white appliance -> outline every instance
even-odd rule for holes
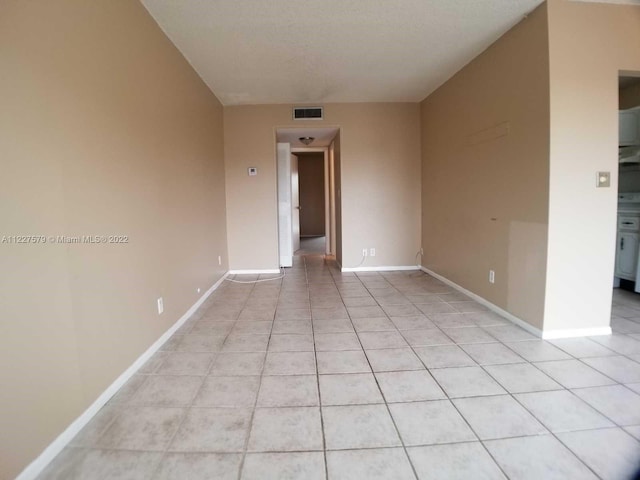
[[[631,147],[619,147],[619,164],[640,164],[640,147],[636,146]]]
[[[618,198],[617,237],[616,249],[615,272],[615,283],[618,284],[620,279],[635,281],[635,291],[640,293],[640,269],[638,263],[639,259],[640,239],[640,192],[630,192],[628,193],[619,193]]]
[[[635,146],[640,145],[640,107],[635,107],[633,108],[619,111],[619,146]]]

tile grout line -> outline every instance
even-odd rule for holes
[[[314,351],[316,387],[318,392],[318,407],[320,415],[320,423],[322,439],[324,466],[324,471],[325,479],[329,478],[327,454],[327,450],[324,420],[324,415],[322,405],[322,395],[320,387],[319,372],[318,366],[317,351],[315,340],[315,331],[313,313],[313,309],[311,303],[311,292],[309,286],[309,276],[305,256],[303,256],[305,275],[305,280],[307,287],[307,292],[309,300],[311,321],[311,326],[313,345],[313,351]]]
[[[430,370],[419,355],[418,356],[413,347],[409,343],[409,347],[423,365],[428,373],[441,390],[446,397],[447,400],[467,426],[476,438],[478,442],[490,457],[499,470],[504,474],[507,479],[509,477],[502,467],[491,454],[486,446],[482,441],[477,433],[470,424],[466,418],[459,410],[447,392],[436,378],[432,375]],[[408,457],[413,467],[413,463],[410,456],[407,454]],[[461,442],[452,442],[456,444]]]
[[[248,453],[248,448],[253,430],[253,425],[262,383],[267,360],[267,356],[269,349],[269,345],[271,342],[272,333],[277,309],[277,300],[276,302],[276,310],[274,310],[269,333],[269,337],[264,355],[259,377],[259,385],[255,395],[254,403],[249,420],[242,455],[237,477],[240,480],[243,474],[245,464]],[[245,303],[245,308],[248,301],[256,287],[257,283],[254,282]],[[282,290],[283,280],[279,279],[280,288],[278,291],[277,299],[278,301]]]
[[[563,387],[563,390],[569,391],[573,395],[579,400],[584,403],[610,421],[618,428],[624,429],[625,427],[613,419],[608,415],[582,398],[575,394],[574,390],[580,390],[592,388],[602,388],[619,386],[633,393],[638,394],[623,383],[619,382],[589,365],[583,362],[581,358],[578,358],[561,349],[565,353],[570,356],[572,360],[576,360],[586,367],[595,371],[614,382],[614,384],[599,385],[578,387],[570,388],[572,387],[567,387],[551,377],[542,370],[539,366],[532,362],[529,362],[532,366],[551,378]],[[608,358],[606,357],[587,357],[590,358]],[[554,360],[559,362],[568,360]],[[522,392],[525,393],[536,393],[534,392]]]
[[[379,383],[379,381],[372,366],[368,355],[356,330],[350,315],[347,309],[347,314],[349,317],[359,342],[372,373],[371,374],[376,384],[384,403],[388,415],[391,420],[408,462],[416,479],[420,479],[415,466],[410,456],[406,445],[396,421],[391,411],[389,404],[383,391]],[[363,287],[367,290],[377,304],[381,309],[380,305],[365,284],[363,282]],[[383,309],[382,309],[385,314],[391,323],[395,325],[388,317]]]
[[[496,339],[496,343],[503,345],[509,349],[510,351],[512,350],[501,341]],[[399,330],[395,324],[393,325],[396,327],[396,331],[402,335],[402,331]],[[326,446],[325,449],[325,468],[328,468],[326,462]],[[314,338],[314,353],[317,353],[315,349],[315,335]],[[454,345],[459,347],[461,345],[458,343],[454,343]],[[525,359],[526,360],[522,363],[532,363],[527,360]],[[482,365],[479,365],[484,372],[485,370]],[[316,370],[316,373],[317,379],[319,374]],[[436,326],[437,329],[441,331],[439,326]],[[313,319],[312,321],[312,333],[313,331]],[[493,378],[489,372],[485,372],[489,375]],[[364,353],[365,352],[366,354],[366,352],[363,347],[362,349]],[[318,390],[320,396],[320,390],[318,385]],[[323,438],[324,436],[324,425],[323,427]],[[377,379],[374,373],[374,378],[376,378],[376,383],[377,381]],[[354,327],[354,332],[358,333],[357,332]],[[413,351],[413,346],[409,345],[412,349]],[[316,365],[317,363],[317,354],[316,356]],[[402,440],[401,436],[399,434],[399,438]],[[443,331],[442,333],[445,335],[446,335]],[[391,417],[393,421],[393,417],[391,415]],[[387,315],[386,312],[385,310],[385,315]],[[459,442],[453,442],[456,443],[461,443]],[[512,396],[510,393],[508,394],[511,396]],[[533,415],[535,419],[535,415],[531,414]],[[383,396],[384,399],[384,394],[382,394]],[[482,441],[479,442],[482,444]],[[305,264],[305,268],[306,270],[306,266]],[[351,322],[352,324],[353,326],[353,322]],[[517,352],[515,352],[516,354],[517,356]],[[428,367],[427,370],[428,371],[429,371]],[[380,388],[379,386],[378,384],[378,388]],[[386,404],[386,400],[385,398],[385,402]],[[406,453],[406,449],[405,447],[405,451]],[[392,319],[391,322],[393,323]],[[524,409],[527,411],[529,411],[525,409],[527,408]],[[464,419],[463,415],[462,418]],[[545,373],[543,372],[542,372],[543,374]],[[307,283],[308,285],[308,280]],[[415,350],[414,353],[415,355]],[[445,394],[446,396],[446,391]],[[394,424],[395,426],[395,421]],[[512,438],[514,437],[509,437]],[[578,460],[580,461],[579,458]],[[529,413],[531,413],[530,411]],[[611,428],[610,426],[609,428]],[[308,276],[307,277],[308,279]],[[375,297],[374,298],[375,300]],[[343,303],[344,305],[344,302]],[[403,336],[404,338],[404,335]],[[466,422],[466,419],[465,420]],[[397,427],[396,428],[397,430]],[[472,430],[473,432],[473,429]],[[475,435],[475,432],[474,433]],[[483,445],[484,447],[484,444]]]
[[[510,477],[498,461],[490,451],[484,442],[480,437],[476,431],[469,422],[459,409],[453,400],[442,386],[438,380],[435,376],[431,375],[434,380],[438,385],[447,397],[448,401],[467,425],[471,431],[476,437],[478,442],[489,456],[500,471],[504,474],[506,478],[510,478]],[[474,359],[470,357],[483,371],[485,371],[479,363]],[[431,374],[430,370],[424,362],[422,362],[427,370]],[[414,350],[414,354],[416,354],[421,361],[422,360]],[[460,348],[458,344],[456,343],[454,344]],[[499,343],[504,345],[501,340]],[[470,398],[468,397],[458,397],[461,398]]]
[[[534,418],[542,425],[547,429],[550,435],[554,438],[570,452],[576,460],[586,467],[590,471],[598,478],[602,478],[570,448],[557,436],[556,432],[554,432],[548,427],[537,417],[533,411],[531,411],[523,404],[512,394],[512,398]],[[592,429],[572,430],[567,432],[558,432],[561,433],[570,433],[584,431],[589,431],[607,429],[616,428],[614,427],[602,427],[598,428]],[[564,390],[568,391],[575,396],[570,390],[566,389]],[[553,390],[556,391],[563,391],[561,390]],[[531,393],[538,393],[536,392],[528,392]]]
[[[162,350],[162,348],[155,353],[162,353],[164,354],[162,359],[159,364],[148,373],[135,373],[144,378],[140,385],[133,390],[135,391],[131,393],[131,399],[127,401],[117,402],[111,406],[117,410],[122,410],[122,404],[130,404],[131,400],[136,396],[143,386],[147,384],[152,377],[158,376],[157,372],[162,365],[166,361],[166,357],[172,353],[181,353],[174,350]],[[119,416],[124,412],[118,411],[108,423],[103,427],[101,431],[95,439],[87,445],[78,445],[76,446],[70,443],[70,447],[80,447],[84,448],[88,451],[93,450],[116,450],[118,449],[106,448],[101,448],[97,445],[100,439],[114,423]],[[125,384],[103,408],[109,406],[111,402],[121,391]],[[140,405],[128,405],[135,407],[154,407],[154,405],[147,405],[144,404]],[[166,376],[184,376],[180,374],[170,374]],[[178,334],[176,331],[171,338],[176,335],[183,336],[183,334]],[[187,407],[174,407],[170,406],[169,408],[189,408]],[[194,323],[200,320],[200,314]],[[191,376],[199,377],[202,375],[188,375]],[[204,302],[198,310],[205,306]],[[171,340],[168,339],[163,346]],[[211,364],[207,367],[210,368]],[[195,316],[198,313],[194,313]],[[172,441],[173,435],[170,441]],[[198,389],[199,392],[200,387]]]
[[[193,375],[190,376],[195,376],[202,377],[202,381],[188,406],[176,407],[171,406],[166,408],[179,408],[184,410],[179,421],[175,431],[168,440],[165,448],[160,451],[161,455],[156,466],[152,471],[155,473],[161,468],[162,462],[168,452],[168,450],[184,421],[188,413],[189,409],[202,385],[207,374],[203,376]],[[145,380],[136,390],[134,396],[140,391],[142,387],[149,382],[151,377],[154,377],[159,369],[165,362],[167,356],[171,354],[169,350],[160,363],[147,375],[145,375]],[[212,358],[207,370],[209,369],[213,360]],[[115,417],[109,425],[110,426],[115,421]],[[106,432],[106,428],[101,435],[102,437]],[[178,374],[173,376],[183,376]],[[150,404],[145,406],[150,408]],[[141,405],[143,409],[145,405]],[[121,416],[119,412],[117,416]]]
[[[162,457],[153,473],[156,474],[162,466],[162,461],[170,452],[170,448],[178,433],[186,420],[186,418],[192,409],[198,395],[202,389],[206,379],[210,373],[216,360],[221,352],[215,352],[208,366],[207,371],[202,377],[202,381],[198,389],[191,400],[188,406],[184,409],[184,413],[175,431],[167,443],[167,446],[162,453]],[[238,315],[234,321],[234,326],[230,328],[226,335],[221,347],[222,349],[233,328],[237,323],[239,317],[242,310],[246,304],[248,297],[243,304],[243,306],[238,313]],[[207,310],[213,307],[213,305],[209,305]],[[158,367],[159,369],[164,361],[163,361]]]
[[[503,388],[508,396],[546,430],[547,433],[532,435],[525,435],[516,438],[522,438],[546,436],[550,436],[554,438],[569,451],[577,461],[594,474],[598,478],[600,478],[590,467],[571,450],[567,448],[564,444],[549,427],[539,420],[537,416],[518,400],[513,393],[512,393],[488,371],[482,365],[478,365],[482,370],[499,385]],[[541,393],[551,391],[569,391],[566,387],[553,379],[544,372],[539,369],[539,371],[562,387],[561,389],[548,390],[544,391],[522,392],[520,393]],[[497,461],[486,446],[484,442],[491,441],[496,441],[503,440],[514,437],[503,437],[501,438],[484,440],[480,439],[480,441],[491,457],[497,462]],[[528,363],[533,366],[529,361]]]
[[[563,445],[573,456],[577,461],[599,478],[601,478],[596,472],[573,452],[561,439],[536,416],[534,412],[531,411],[515,397],[515,394],[511,393],[508,389],[485,368],[485,365],[476,362],[477,366],[480,368],[503,388],[508,396],[512,398],[515,402],[537,421],[548,433],[533,435],[527,435],[515,437],[504,437],[496,439],[490,439],[486,441],[497,440],[501,440],[511,438],[524,438],[550,435]],[[527,364],[531,365],[543,374],[561,386],[563,388],[559,389],[547,390],[543,391],[521,392],[522,393],[542,393],[548,391],[567,391],[583,402],[577,395],[568,388],[558,382],[539,368],[534,363],[524,359]],[[595,429],[587,429],[573,430],[568,432],[583,431],[590,431],[604,429],[609,429],[617,427],[620,428],[622,427],[594,407],[585,402],[585,403],[599,413],[603,415],[603,417],[611,421],[615,427],[603,427]],[[487,452],[499,467],[502,470],[502,468],[485,445],[485,441],[478,437],[478,439]],[[551,344],[555,347],[558,348],[571,357],[579,361],[588,367],[593,368],[581,361],[581,358],[575,357],[561,348]],[[452,404],[463,418],[466,420],[453,401],[451,401]],[[498,340],[499,343],[512,351],[502,340]],[[486,397],[488,396],[479,396],[473,398],[479,398]],[[608,375],[602,374],[614,381],[614,379],[607,376]],[[472,398],[470,397],[458,397],[461,398]],[[477,435],[473,427],[472,430]],[[460,344],[456,343],[459,348]],[[440,383],[435,379],[438,384]],[[448,395],[445,390],[445,394]],[[469,425],[470,429],[471,425]]]
[[[141,389],[150,381],[150,377],[163,376],[197,377],[201,378],[201,382],[191,400],[188,406],[179,406],[185,410],[175,431],[169,440],[165,449],[159,452],[160,456],[157,465],[152,470],[155,474],[158,471],[170,447],[185,421],[188,413],[194,409],[219,408],[206,406],[200,407],[194,406],[195,400],[202,390],[204,383],[211,372],[216,359],[222,352],[211,352],[213,355],[207,368],[207,372],[203,375],[183,374],[168,374],[164,375],[157,372],[166,361],[165,355],[150,374],[141,374],[144,378],[138,386],[134,388],[128,397],[129,399],[114,407],[119,409],[123,405],[128,404],[132,398],[135,398]],[[579,387],[572,389],[563,385],[556,381],[562,388],[551,390],[536,390],[529,392],[519,392],[523,394],[532,393],[541,393],[555,391],[568,391],[574,397],[601,415],[612,423],[612,426],[572,430],[567,430],[567,432],[576,432],[593,431],[613,429],[618,429],[629,435],[625,427],[614,421],[598,409],[579,397],[574,390],[578,390],[590,388],[621,386],[627,391],[638,394],[624,383],[619,382],[608,375],[593,367],[584,362],[584,358],[608,358],[613,356],[625,358],[640,364],[640,361],[635,360],[628,355],[612,350],[615,355],[590,357],[576,357],[570,354],[561,348],[551,344],[553,346],[566,353],[571,359],[576,360],[588,368],[595,370],[600,374],[614,382],[612,385],[604,385],[589,387]],[[392,332],[396,332],[404,339],[407,344],[403,347],[388,347],[381,349],[377,348],[372,350],[382,350],[394,348],[409,348],[425,368],[427,372],[442,391],[451,405],[452,405],[476,437],[476,441],[453,442],[433,444],[434,445],[442,445],[466,443],[480,443],[488,453],[500,470],[504,472],[502,468],[488,450],[484,444],[485,441],[480,439],[466,419],[457,408],[449,395],[442,387],[438,381],[431,375],[432,370],[436,370],[450,368],[461,368],[459,367],[446,367],[430,369],[424,362],[414,349],[421,346],[413,346],[402,333],[413,330],[400,330],[379,301],[375,294],[371,292],[370,288],[356,275],[353,276],[358,280],[353,282],[342,282],[340,285],[359,284],[368,292],[368,296],[371,297],[378,307],[382,309],[384,317],[394,326],[394,330],[386,330]],[[518,393],[512,393],[503,387],[502,383],[485,368],[493,364],[481,364],[473,358],[472,359],[476,365],[469,368],[479,368],[499,385],[504,388],[505,392],[495,395],[509,396],[522,408],[536,420],[540,423],[547,433],[509,437],[503,437],[495,439],[488,439],[488,441],[517,438],[529,438],[539,436],[551,436],[555,438],[583,465],[588,469],[594,471],[584,462],[563,442],[548,428],[539,419],[539,418],[515,397]],[[328,281],[326,285],[333,285],[337,290],[341,300],[342,305],[347,311],[347,316],[360,345],[361,350],[364,354],[370,369],[387,410],[393,423],[401,443],[415,475],[417,474],[408,454],[407,448],[393,417],[390,410],[390,404],[381,388],[376,375],[372,367],[366,350],[362,344],[359,333],[355,326],[346,306],[342,292],[338,287],[333,270],[329,266],[329,274],[333,280],[330,284]],[[313,310],[311,303],[311,292],[309,280],[309,272],[307,266],[305,257],[303,257],[306,288],[307,295],[309,299],[309,307],[311,315],[311,328],[313,344],[313,349],[316,366],[316,380],[318,391],[318,398],[321,417],[321,428],[323,440],[323,449],[325,464],[325,475],[328,476],[327,452],[322,411],[322,402],[319,381],[320,375],[317,364],[318,364],[317,350],[315,344],[315,328],[312,314]],[[240,453],[242,457],[238,473],[239,479],[242,475],[245,459],[248,453],[248,444],[253,426],[253,421],[257,408],[257,404],[265,368],[266,362],[266,357],[269,353],[268,346],[270,345],[272,338],[277,307],[277,299],[276,302],[276,309],[271,320],[271,327],[268,336],[267,349],[264,353],[264,358],[261,371],[259,375],[260,383],[256,396],[246,436],[244,449]],[[94,449],[104,450],[125,451],[137,451],[150,452],[153,450],[143,450],[111,448],[101,449],[96,446],[98,441],[106,432],[121,414],[119,410],[100,432],[95,441],[91,442],[89,447],[78,447],[86,453]],[[229,329],[224,337],[222,349],[227,340],[231,335],[233,330],[240,320],[241,313],[247,306],[251,298],[252,293],[256,288],[256,284],[253,284],[243,303],[241,308],[233,322],[233,326]],[[499,344],[518,355],[518,352],[511,349],[504,341],[514,342],[518,340],[501,340],[496,338],[496,342],[462,343],[455,342],[449,346],[454,346],[466,352],[463,347],[466,345],[486,345]],[[384,281],[400,295],[406,298],[407,294],[396,285],[393,281],[388,279],[382,274],[376,274],[375,277],[381,277]],[[515,365],[525,363],[532,365],[545,376],[555,380],[531,361],[525,358],[524,362],[508,363],[503,365]],[[462,328],[477,327],[488,333],[480,324],[449,327],[447,328]],[[390,448],[388,447],[363,447],[359,448],[343,449],[346,450],[369,450],[379,448]],[[483,395],[456,397],[457,398],[485,398],[491,396]],[[433,329],[436,329],[446,337],[448,336],[439,325],[435,324]],[[392,402],[391,405],[397,403],[412,403],[425,402],[425,400],[417,400],[412,402]],[[201,306],[209,309],[215,306],[208,302]],[[84,456],[80,456],[78,459],[74,460],[73,465],[83,461]],[[179,352],[175,350],[161,350],[169,355],[173,353]],[[281,287],[278,291],[278,299],[282,292],[283,282],[280,282]],[[591,341],[605,348],[609,347],[593,340]],[[381,405],[381,403],[370,403],[368,404],[356,404],[359,405]],[[142,404],[137,406],[143,407],[155,406],[151,405]],[[186,334],[176,332],[174,335],[184,336]],[[417,306],[411,300],[407,299],[412,306]],[[203,316],[199,316],[194,324],[201,320]],[[400,372],[406,370],[389,370],[392,372]],[[429,319],[429,315],[422,312],[425,318]],[[636,340],[628,334],[620,334]],[[333,308],[322,305],[318,308]],[[327,374],[328,375],[344,375],[339,373]],[[187,334],[193,329],[194,325],[192,325]],[[231,353],[246,353],[250,350],[246,352],[228,352]],[[298,350],[284,350],[287,351],[295,352]],[[215,453],[232,453],[231,452],[216,452]],[[279,453],[285,453],[290,451],[276,452]],[[325,285],[321,281],[318,285]],[[375,286],[374,288],[388,288]],[[403,315],[396,315],[396,317],[403,317]],[[317,451],[315,450],[301,450],[304,451]],[[346,404],[345,406],[352,406],[352,404]],[[435,401],[438,399],[433,399],[428,401]],[[464,314],[464,312],[455,312],[457,313]],[[435,345],[425,345],[430,347]],[[167,407],[172,407],[172,405],[167,405]],[[180,453],[189,453],[187,452],[177,452]]]
[[[140,450],[147,452],[160,452],[161,456],[157,464],[153,470],[154,474],[161,466],[162,460],[166,454],[177,433],[184,421],[189,410],[190,406],[183,406],[177,407],[169,406],[168,408],[179,408],[185,410],[179,422],[176,430],[169,440],[166,447],[162,451]],[[108,430],[122,413],[120,410],[107,424],[93,442],[88,446],[84,447],[87,453],[92,450],[120,450],[115,448],[100,448],[98,445],[100,438],[105,435]],[[163,356],[162,361],[148,374],[141,374],[145,379],[134,391],[131,395],[132,399],[152,377],[157,376],[157,372],[162,365],[166,360],[166,356],[176,352],[172,351],[158,350],[167,354]],[[204,382],[206,375],[187,375],[189,376],[202,377],[202,382],[199,387],[189,405],[192,405]],[[156,407],[152,405],[139,405],[139,407]],[[170,376],[185,376],[180,374],[169,375]],[[213,358],[208,367],[209,370],[213,362]],[[117,405],[116,408],[121,409],[122,405]],[[194,323],[200,320],[200,315]],[[131,400],[122,403],[129,404]],[[121,449],[124,451],[130,451],[127,449]],[[204,303],[200,308],[205,307]],[[80,459],[74,463],[79,463]],[[205,308],[210,308],[210,305]]]
[[[479,443],[485,441],[494,441],[518,439],[538,437],[549,437],[549,434],[541,434],[537,435],[514,435],[514,436],[483,440],[471,440],[440,442],[439,443],[410,445],[406,448],[419,448],[437,446]],[[355,447],[336,449],[329,449],[328,452],[354,451],[367,451],[383,449],[399,449],[403,447],[399,445],[397,446],[391,446]],[[168,452],[170,453],[185,454],[241,455],[242,451],[234,451],[218,450],[212,449],[210,450],[202,450],[187,452]],[[252,453],[263,454],[278,453],[276,454],[315,452],[322,453],[324,449],[301,449],[299,450],[273,450],[261,452],[249,452]],[[98,450],[118,452],[157,453],[162,455],[163,451],[128,448],[107,448]],[[586,432],[612,430],[616,430],[618,427],[599,427],[594,429],[578,430],[574,432]],[[446,401],[446,399],[430,400],[426,402]],[[359,404],[341,405],[344,406],[359,406]],[[381,403],[376,404],[366,404],[379,406],[384,405]],[[635,440],[635,438],[626,432],[623,432],[626,434]],[[560,432],[563,433],[573,433],[571,432]],[[78,446],[73,448],[81,449]]]
[[[490,395],[493,396],[508,396],[514,401],[538,422],[548,433],[532,435],[525,435],[513,437],[503,437],[483,440],[477,434],[455,404],[450,398],[451,403],[459,414],[467,423],[471,429],[478,438],[479,442],[502,471],[509,478],[507,474],[487,447],[485,441],[495,441],[516,438],[523,438],[543,436],[551,436],[561,443],[573,456],[577,461],[599,478],[600,478],[594,471],[560,440],[552,430],[542,423],[538,417],[524,405],[497,379],[484,367],[488,365],[482,365],[476,361],[477,366],[503,389],[506,393],[502,394]],[[570,391],[565,386],[556,381],[532,363],[525,359],[525,364],[531,365],[547,377],[562,387],[561,389],[547,390],[546,391]],[[485,395],[484,396],[468,397],[468,396],[456,398],[485,398],[491,396]],[[498,340],[499,343],[512,351],[503,341]],[[520,392],[523,393],[540,393],[545,391],[534,391],[532,392]],[[460,349],[459,344],[456,344]],[[438,384],[440,383],[435,379]],[[445,394],[448,395],[445,390]]]

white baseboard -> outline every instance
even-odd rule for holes
[[[587,337],[594,336],[611,335],[612,331],[611,327],[597,327],[593,328],[554,330],[543,331],[542,339],[557,339],[577,337]]]
[[[245,270],[241,269],[239,270],[231,270],[227,273],[230,275],[241,274],[276,274],[281,273],[281,269],[261,269],[263,270],[257,269],[247,269]]]
[[[177,322],[173,325],[152,345],[124,372],[74,421],[33,461],[17,476],[15,480],[34,480],[47,466],[89,422],[98,412],[118,391],[162,346],[196,311],[209,296],[216,290],[229,274],[228,271],[194,303]]]
[[[604,327],[550,330],[541,330],[531,325],[483,298],[469,291],[446,278],[422,266],[420,269],[426,273],[434,277],[477,301],[491,310],[516,324],[531,333],[543,339],[554,339],[610,335],[612,331],[610,326]]]
[[[499,315],[509,320],[537,337],[543,338],[543,331],[533,326],[480,296],[470,291],[450,280],[430,270],[421,265],[420,270],[436,278],[446,284],[465,294]]]
[[[347,273],[348,272],[374,272],[397,271],[403,271],[420,270],[420,266],[373,266],[371,267],[355,267],[351,268],[347,267],[341,267],[341,272]]]

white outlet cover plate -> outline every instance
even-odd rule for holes
[[[596,186],[599,188],[603,188],[610,187],[610,172],[606,171],[600,171],[602,172],[597,172],[597,179]]]

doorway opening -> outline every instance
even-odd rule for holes
[[[298,167],[297,172],[298,178],[299,215],[300,227],[299,231],[300,239],[300,248],[293,254],[328,254],[326,238],[327,228],[325,180],[325,151],[313,152],[296,149],[291,150],[298,160]]]
[[[618,90],[619,96],[619,130],[618,195],[616,244],[611,327],[615,333],[640,333],[640,150],[640,72],[634,74],[626,73],[619,76]]]
[[[278,240],[280,266],[285,267],[293,266],[293,257],[299,255],[318,255],[339,260],[341,250],[340,205],[340,134],[338,127],[324,128],[276,128],[276,155],[278,178],[277,190],[278,194]]]

